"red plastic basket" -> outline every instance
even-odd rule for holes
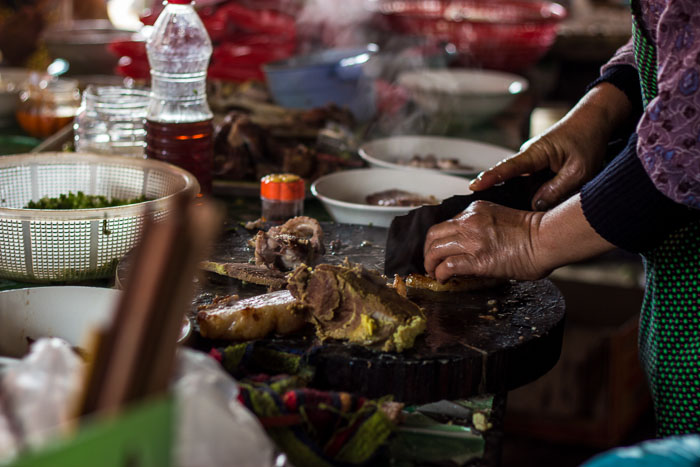
[[[379,4],[379,10],[390,30],[403,34],[423,36],[452,43],[456,46],[462,64],[506,71],[521,71],[533,65],[544,55],[554,42],[559,24],[566,16],[566,9],[558,3],[535,1],[487,0],[464,0],[460,1],[438,0],[422,0],[408,1],[388,0]]]

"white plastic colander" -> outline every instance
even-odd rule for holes
[[[166,215],[170,198],[179,193],[190,194],[193,198],[199,191],[199,185],[192,174],[176,166],[155,160],[82,153],[41,153],[0,157],[0,278],[36,282],[71,281],[110,277],[114,272],[118,261],[139,242],[146,215],[157,220]],[[125,199],[145,196],[149,201],[130,205],[96,209],[59,210],[24,209],[28,202],[78,191],[88,194]]]

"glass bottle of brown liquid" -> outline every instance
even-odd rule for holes
[[[206,72],[212,49],[211,41],[199,17],[193,8],[190,0],[169,0],[157,20],[147,43],[148,58],[151,69],[151,96],[146,121],[146,156],[175,164],[192,173],[199,180],[201,193],[211,193],[213,162],[213,140],[212,113],[206,100]]]

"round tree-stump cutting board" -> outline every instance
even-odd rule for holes
[[[311,364],[316,366],[315,387],[354,392],[370,397],[392,394],[395,400],[411,403],[421,403],[444,399],[459,399],[479,394],[507,391],[531,381],[546,373],[559,360],[564,324],[564,304],[562,296],[549,280],[530,282],[509,282],[487,290],[459,293],[437,293],[425,291],[410,293],[409,297],[426,310],[427,331],[417,338],[414,347],[402,353],[379,352],[360,346],[337,341],[318,341],[313,334],[272,338],[266,340],[270,345],[308,353]],[[346,258],[372,269],[383,270],[386,229],[373,227],[330,223],[324,223],[326,253],[323,262],[339,264]],[[267,288],[208,273],[198,285],[193,310],[199,305],[211,301],[214,296],[235,293],[243,298],[267,292]],[[215,246],[211,259],[216,261],[247,262],[254,252],[246,243],[255,234],[241,227],[230,226]],[[128,260],[118,266],[117,281],[124,284],[128,277]],[[206,347],[207,343],[200,340],[196,345]]]

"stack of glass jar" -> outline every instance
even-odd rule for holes
[[[129,88],[114,86],[97,86],[89,85],[84,92],[81,106],[75,119],[74,128],[74,139],[76,151],[129,156],[134,157],[145,157],[145,124],[149,99],[149,91],[145,89]]]

